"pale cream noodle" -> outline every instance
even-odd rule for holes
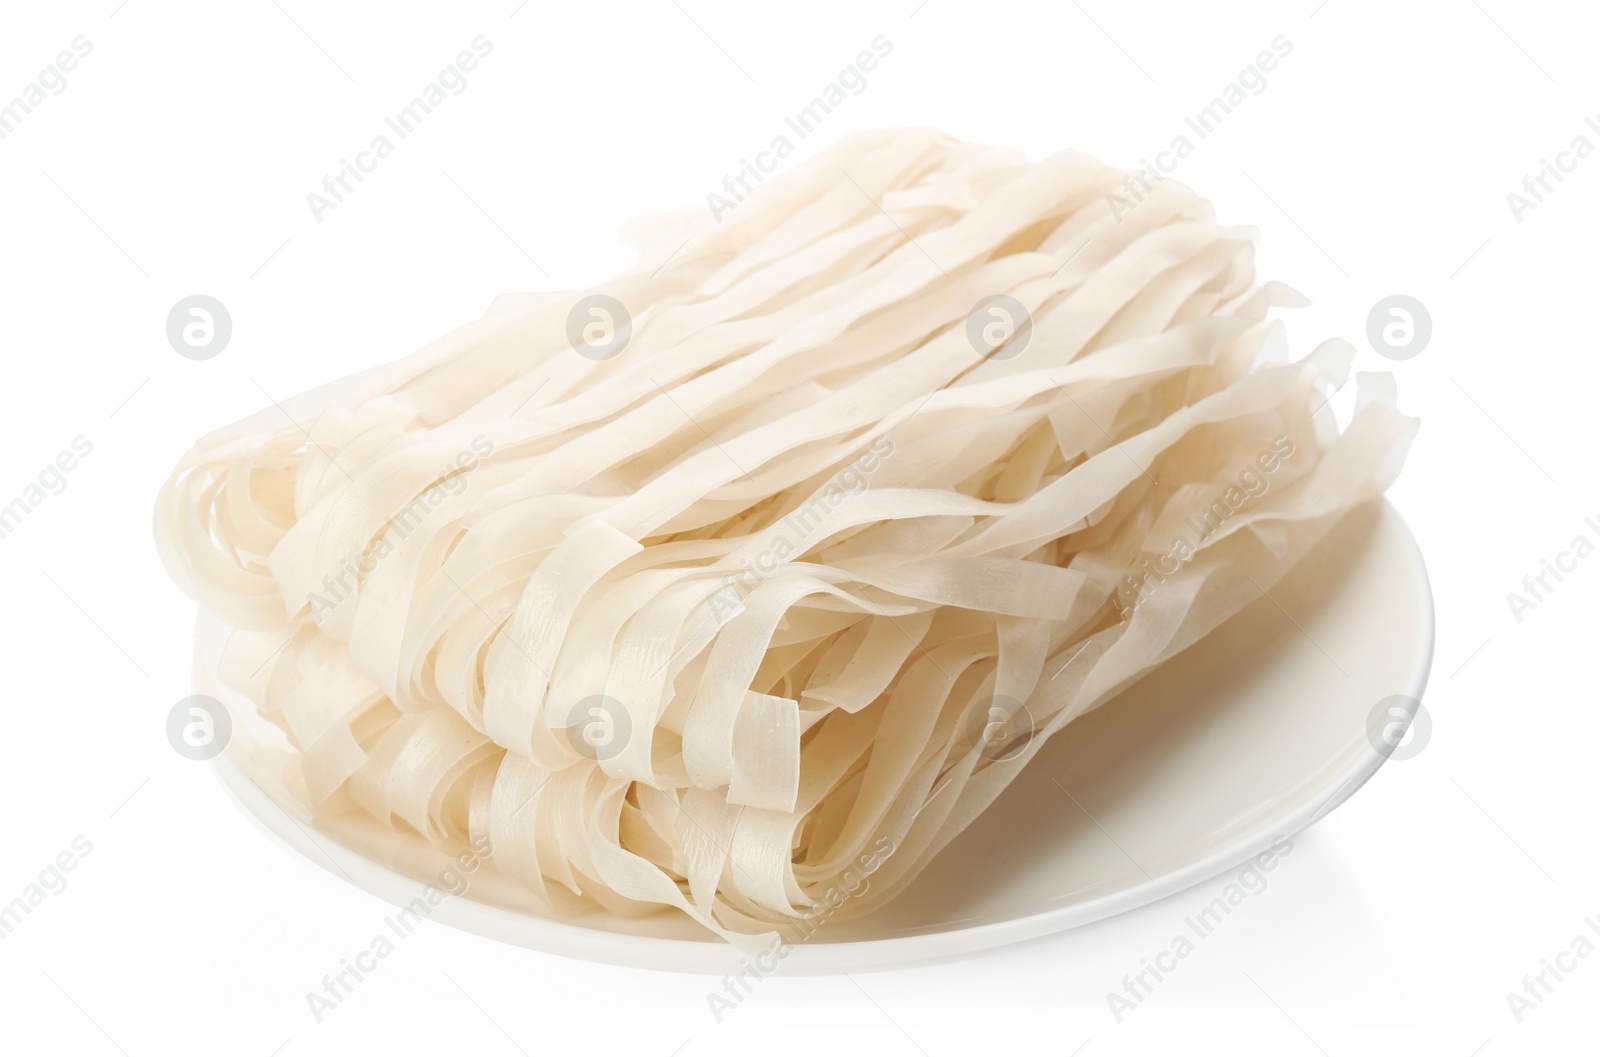
[[[764,184],[718,223],[702,210],[647,219],[630,228],[638,265],[592,291],[505,296],[490,313],[398,361],[339,381],[208,436],[181,460],[158,500],[156,536],[169,571],[186,592],[233,627],[222,675],[288,736],[271,777],[318,815],[359,811],[449,849],[479,845],[553,917],[599,908],[630,916],[676,908],[725,938],[768,936],[803,916],[861,914],[893,897],[990,804],[1048,738],[1260,597],[1351,507],[1376,498],[1396,475],[1417,423],[1395,411],[1388,375],[1360,375],[1354,417],[1341,432],[1326,400],[1346,378],[1354,349],[1334,341],[1293,362],[1271,308],[1304,303],[1283,285],[1254,286],[1252,231],[1217,225],[1210,204],[1169,180],[1118,220],[1106,203],[1126,174],[1078,152],[1028,165],[1015,153],[920,130],[858,134]],[[1180,561],[1168,561],[1176,532],[1224,496],[1229,514]],[[1270,488],[1235,501],[1240,475],[1271,454]],[[1171,574],[1144,577],[1156,555]]]

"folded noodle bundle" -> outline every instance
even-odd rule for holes
[[[1354,349],[1333,341],[1294,361],[1270,308],[1304,303],[1280,284],[1255,285],[1251,231],[1217,225],[1210,204],[1169,179],[1130,209],[1110,205],[1126,174],[1078,152],[1026,164],[1017,153],[918,130],[857,134],[766,183],[717,219],[705,209],[650,218],[629,229],[638,265],[591,291],[502,296],[488,314],[400,360],[325,386],[204,438],[178,465],[160,496],[155,520],[162,557],[182,589],[233,628],[221,674],[288,738],[277,778],[316,815],[362,812],[449,849],[474,845],[550,914],[683,912],[726,939],[769,935],[858,889],[838,914],[864,913],[896,895],[998,796],[1047,739],[1259,598],[1352,507],[1377,497],[1396,475],[1417,423],[1396,411],[1388,375],[1357,375],[1356,413],[1341,431],[1326,401],[1346,381]]]

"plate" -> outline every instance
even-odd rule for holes
[[[1354,510],[1280,584],[1217,630],[1051,740],[979,820],[956,838],[900,897],[868,917],[828,923],[778,963],[785,974],[850,972],[925,964],[1067,930],[1148,904],[1229,871],[1318,820],[1355,792],[1394,751],[1377,731],[1416,712],[1432,658],[1434,617],[1425,567],[1414,539],[1395,509],[1385,501]],[[398,834],[361,817],[312,820],[292,799],[249,776],[270,773],[249,761],[261,724],[248,700],[219,686],[213,674],[228,628],[204,615],[197,633],[196,691],[223,700],[234,718],[234,743],[212,765],[240,807],[289,849],[393,905],[404,906],[438,883],[451,860],[418,836]],[[512,882],[485,867],[474,872],[464,893],[443,899],[429,918],[503,942],[570,957],[650,969],[727,974],[749,957],[673,911],[635,920],[600,912],[558,922],[538,915]]]

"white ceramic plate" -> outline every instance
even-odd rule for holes
[[[1142,906],[1225,872],[1324,816],[1361,786],[1387,757],[1372,746],[1368,718],[1393,694],[1420,699],[1431,661],[1434,614],[1424,564],[1413,538],[1394,508],[1385,503],[1355,511],[1280,584],[1233,620],[1102,708],[1076,721],[1050,742],[976,823],[952,842],[905,893],[873,916],[828,924],[781,962],[784,973],[855,971],[921,964],[1054,933]],[[430,919],[536,950],[635,967],[726,974],[745,956],[674,912],[635,921],[597,912],[576,921],[551,921],[533,912],[513,885],[489,869],[479,869],[466,893],[444,900]],[[273,797],[240,769],[234,747],[214,765],[241,807],[290,848],[396,906],[411,902],[450,862],[418,837],[400,836],[360,817],[314,822],[283,796]],[[240,728],[259,724],[248,701],[217,686],[213,673],[226,629],[203,617],[197,641],[196,690],[225,701]]]

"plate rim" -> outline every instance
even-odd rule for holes
[[[1081,902],[991,922],[881,939],[794,943],[770,975],[800,976],[888,970],[936,964],[1047,937],[1139,909],[1213,879],[1263,853],[1278,840],[1301,833],[1346,802],[1384,765],[1389,755],[1374,749],[1358,752],[1355,763],[1294,810],[1205,855],[1147,881]],[[742,970],[759,948],[730,944],[709,936],[704,940],[634,935],[538,916],[459,896],[441,902],[429,919],[467,932],[533,951],[617,966],[716,976]],[[211,760],[211,770],[237,807],[280,845],[366,893],[401,908],[428,886],[325,835],[319,842],[292,813],[223,752]],[[1421,701],[1428,683],[1436,648],[1437,615],[1425,560],[1414,533],[1391,501],[1384,497],[1376,506],[1396,527],[1410,574],[1408,586],[1418,597],[1418,649],[1399,693]],[[196,681],[204,674],[196,660]],[[196,693],[216,689],[196,685]]]

